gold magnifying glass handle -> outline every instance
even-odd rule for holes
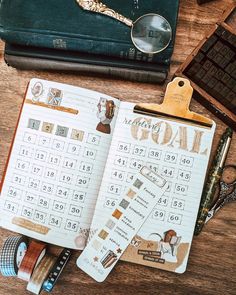
[[[113,10],[109,8],[98,0],[76,0],[80,7],[86,10],[106,15],[119,21],[125,24],[130,27],[132,27],[133,23],[133,21],[127,18]]]

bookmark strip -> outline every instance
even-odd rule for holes
[[[97,281],[100,282],[104,281],[133,238],[147,218],[153,209],[157,202],[157,198],[162,196],[168,186],[168,184],[165,179],[151,171],[148,167],[143,167],[140,172],[136,176],[132,185],[127,190],[124,196],[120,199],[120,203],[110,216],[107,219],[106,223],[97,232],[92,238],[89,243],[80,256],[77,261],[77,266]]]
[[[7,239],[3,245],[2,249],[0,251],[0,270],[2,275],[5,276],[17,276],[19,266],[21,263],[24,257],[28,247],[28,238],[21,236],[12,236],[8,238]]]
[[[41,292],[43,285],[51,270],[56,261],[57,258],[53,256],[46,254],[40,262],[36,267],[33,273],[27,286],[27,290],[35,294],[39,294]]]
[[[18,274],[18,278],[28,282],[34,270],[34,269],[37,265],[42,259],[46,253],[46,244],[38,241],[34,241],[33,239],[30,244],[28,250],[21,263],[19,269]]]
[[[49,274],[47,278],[43,284],[43,290],[49,292],[51,292],[53,289],[63,270],[69,260],[70,257],[72,253],[73,252],[69,249],[64,249],[59,256],[56,261]]]

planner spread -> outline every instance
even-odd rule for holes
[[[185,271],[209,158],[216,124],[212,121],[211,127],[163,116],[138,113],[134,111],[136,104],[124,102],[104,94],[81,88],[33,78],[28,87],[11,150],[2,185],[0,203],[0,226],[49,243],[73,249],[83,249],[111,213],[116,210],[123,195],[133,182],[137,173],[145,166],[165,179],[169,183],[166,192],[158,198],[155,207],[120,259],[181,273]],[[130,189],[129,194],[134,194]]]

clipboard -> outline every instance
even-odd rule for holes
[[[189,110],[189,106],[192,98],[193,90],[192,86],[190,85],[190,81],[184,78],[176,77],[173,81],[168,84],[164,98],[163,103],[161,104],[144,103],[138,104],[134,107],[134,112],[137,113],[154,116],[163,117],[167,117],[175,121],[184,121],[190,123],[188,124],[193,124],[203,126],[210,128],[213,126],[213,120],[196,113]]]

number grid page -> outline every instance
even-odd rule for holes
[[[91,236],[97,229],[97,225],[102,224],[111,210],[115,210],[119,203],[120,198],[140,168],[145,165],[168,180],[169,186],[163,197],[159,198],[156,206],[135,237],[142,245],[134,251],[132,243],[121,258],[125,260],[168,270],[179,272],[185,271],[193,234],[196,219],[203,186],[211,148],[215,125],[210,129],[198,127],[163,119],[141,115],[133,113],[134,104],[121,102],[120,108],[107,161],[91,227]],[[150,244],[161,252],[161,263],[141,260],[137,252],[142,246],[148,250]],[[181,264],[177,253],[173,254],[174,246],[176,251],[180,248]],[[174,236],[169,238],[168,233]],[[162,247],[167,247],[165,252]]]
[[[44,90],[40,101],[45,101],[50,89],[59,89],[63,92],[62,105],[80,111],[77,115],[61,111],[25,103],[22,112],[5,178],[0,200],[1,212],[1,226],[28,236],[65,247],[79,249],[83,248],[88,234],[95,205],[111,140],[113,134],[106,134],[96,131],[98,120],[96,116],[98,103],[101,96],[111,100],[111,98],[95,92],[41,80],[32,80],[25,99],[32,99],[32,89],[36,83],[41,83]],[[38,232],[33,229],[35,224],[44,226],[47,232]],[[114,126],[119,104],[118,100],[113,99],[117,105],[116,113],[111,126],[112,131]],[[27,228],[23,218],[33,223],[31,228]],[[12,222],[18,218],[20,224]]]

